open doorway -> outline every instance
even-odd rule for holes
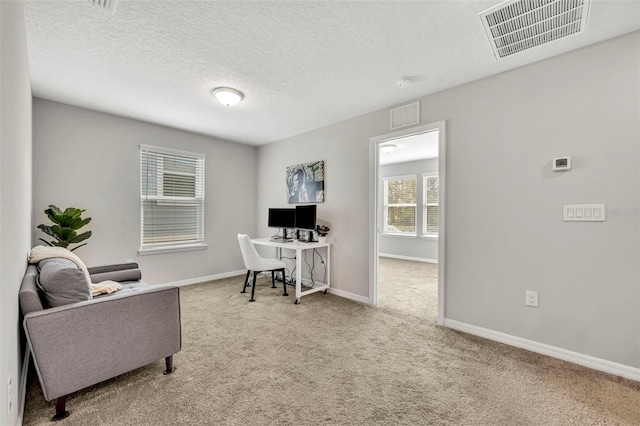
[[[429,320],[434,319],[442,325],[444,314],[444,217],[443,211],[444,143],[444,121],[404,131],[372,138],[372,196],[372,242],[371,246],[372,280],[371,296],[373,304],[382,308],[397,310]]]

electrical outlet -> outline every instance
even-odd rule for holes
[[[12,378],[10,374],[7,381],[7,412],[9,413],[11,412],[12,404]]]
[[[525,291],[525,305],[528,306],[534,307],[538,308],[538,292],[536,291]]]

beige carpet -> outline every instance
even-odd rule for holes
[[[419,317],[426,321],[437,321],[437,289],[438,265],[435,264],[379,257],[379,291],[378,304],[381,309],[389,311],[398,311],[403,314]]]
[[[59,425],[437,425],[637,425],[640,421],[640,384],[434,325],[433,321],[389,305],[391,295],[380,310],[321,292],[302,298],[302,305],[294,306],[292,296],[284,297],[263,280],[257,291],[257,302],[248,304],[248,295],[239,293],[242,277],[182,288],[183,350],[174,357],[178,370],[172,376],[162,376],[163,361],[70,395],[68,407],[72,414]],[[50,424],[54,404],[44,402],[37,380],[33,380],[28,389],[24,425]],[[411,289],[411,301],[421,289]]]

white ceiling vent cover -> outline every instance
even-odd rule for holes
[[[528,49],[584,31],[587,23],[591,0],[510,0],[479,13],[480,17],[497,60]]]
[[[94,5],[92,6],[97,6],[102,12],[113,15],[115,12],[117,1],[118,0],[88,0],[90,4]]]
[[[418,101],[413,103],[394,108],[390,110],[390,129],[392,130],[420,123],[420,101]]]

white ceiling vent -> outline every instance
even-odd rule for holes
[[[496,58],[500,59],[508,56],[585,30],[588,18],[591,0],[510,0],[482,12],[480,16]]]
[[[99,8],[102,12],[113,15],[115,12],[117,1],[118,0],[88,0],[90,4]]]
[[[420,101],[418,101],[413,103],[394,108],[390,110],[390,129],[396,129],[420,123]]]

